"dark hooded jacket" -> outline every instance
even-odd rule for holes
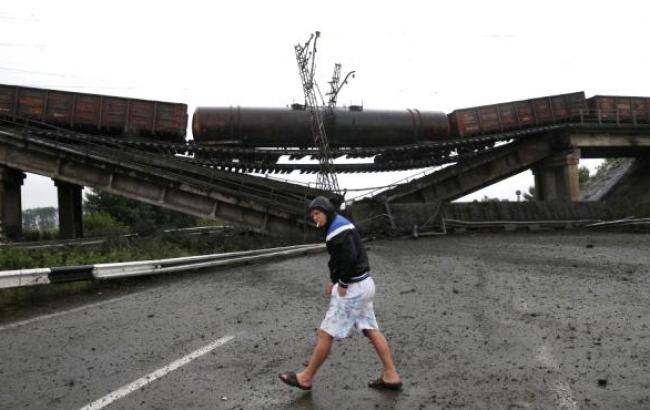
[[[344,217],[336,213],[335,209],[329,200],[324,197],[317,197],[311,203],[309,209],[319,209],[325,213],[327,217],[327,224],[324,228],[326,232],[326,244],[330,259],[328,264],[330,272],[330,278],[332,283],[338,283],[340,287],[347,288],[349,284],[359,281],[366,277],[369,270],[368,258],[360,236],[354,225]]]

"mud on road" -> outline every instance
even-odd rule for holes
[[[405,384],[401,393],[381,393],[366,388],[366,381],[381,374],[372,347],[359,334],[335,344],[330,357],[317,376],[311,394],[288,388],[276,378],[280,371],[299,370],[311,351],[316,329],[328,305],[323,292],[327,279],[325,254],[268,264],[188,275],[164,281],[102,305],[1,331],[0,401],[11,408],[79,408],[216,339],[233,334],[232,341],[113,403],[109,408],[221,408],[225,409],[292,408],[307,409],[428,408],[515,409],[650,409],[650,235],[565,232],[548,233],[455,235],[433,238],[386,240],[368,243],[370,261],[377,288],[375,307],[379,323],[389,340]],[[29,317],[29,307],[19,315]],[[43,314],[42,305],[34,315]]]

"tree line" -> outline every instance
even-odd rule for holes
[[[83,204],[83,216],[84,236],[113,236],[132,233],[146,236],[162,229],[169,229],[201,225],[213,225],[219,223],[218,221],[209,221],[179,212],[155,206],[138,201],[125,198],[97,190],[91,189],[85,196]],[[26,240],[41,240],[55,238],[58,232],[58,209],[54,207],[40,207],[23,210],[23,231]]]

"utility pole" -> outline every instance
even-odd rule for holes
[[[315,145],[319,151],[318,157],[320,168],[317,178],[317,185],[319,188],[340,194],[340,190],[325,130],[323,118],[323,114],[320,107],[325,103],[319,104],[316,97],[316,92],[318,88],[314,78],[315,74],[315,59],[317,50],[316,45],[321,32],[316,31],[303,46],[299,44],[294,46],[297,61],[305,99],[305,106],[311,113],[311,117],[312,133]],[[334,96],[334,104],[338,90]],[[338,87],[338,78],[336,81]]]

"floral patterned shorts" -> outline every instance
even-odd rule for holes
[[[379,329],[374,312],[373,301],[375,290],[375,285],[371,276],[360,282],[349,284],[346,297],[340,297],[338,293],[338,285],[333,285],[329,307],[325,317],[320,326],[320,329],[337,339],[342,339],[350,336],[353,327],[360,331],[366,329]]]

